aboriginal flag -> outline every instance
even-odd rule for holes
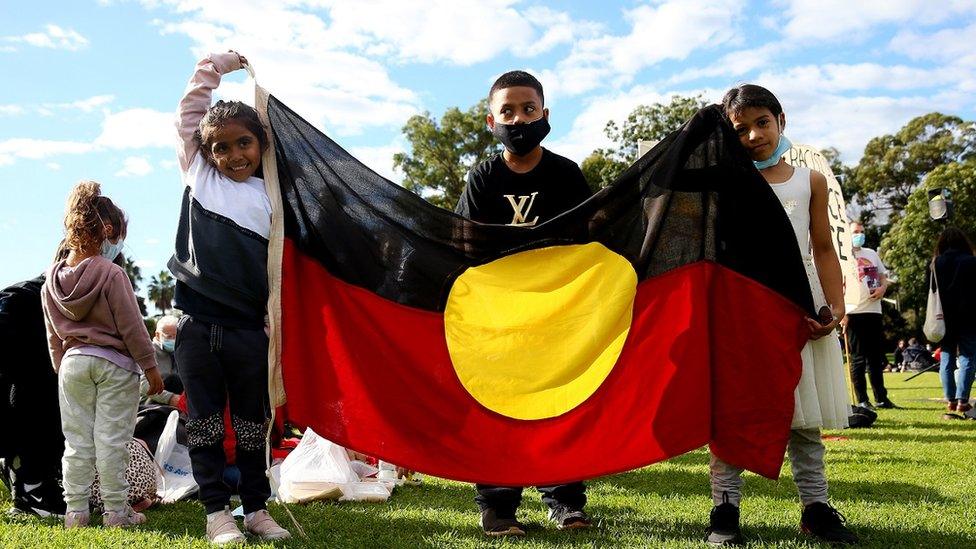
[[[806,330],[803,318],[814,309],[806,276],[791,224],[777,198],[754,167],[717,105],[704,109],[639,160],[614,183],[570,211],[532,228],[479,224],[437,207],[378,175],[275,98],[258,89],[258,107],[273,133],[273,145],[265,157],[265,176],[276,207],[271,238],[272,342],[273,393],[283,388],[290,420],[342,445],[418,471],[457,480],[504,485],[550,485],[624,471],[672,457],[708,444],[721,459],[769,477],[778,477],[788,437]]]

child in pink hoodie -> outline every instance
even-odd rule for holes
[[[107,197],[101,196],[99,183],[84,181],[75,186],[68,198],[65,217],[67,257],[54,263],[49,269],[42,292],[42,301],[52,362],[57,373],[62,427],[66,440],[62,466],[66,505],[65,524],[67,529],[89,524],[89,496],[96,469],[99,474],[105,511],[102,524],[107,527],[124,527],[145,522],[145,516],[132,510],[127,504],[128,484],[124,476],[128,460],[126,445],[132,438],[138,405],[140,372],[144,372],[150,384],[149,393],[156,394],[163,388],[152,345],[129,280],[124,270],[112,262],[120,253],[126,230],[125,214]]]

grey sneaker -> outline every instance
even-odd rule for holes
[[[67,511],[64,517],[64,525],[66,529],[85,527],[89,525],[90,519],[90,513],[86,511]]]
[[[103,515],[103,526],[107,528],[129,527],[145,523],[147,519],[145,515],[134,511],[128,506],[120,511],[106,511]]]
[[[226,509],[218,514],[207,516],[206,532],[208,541],[216,545],[242,544],[246,542],[244,534],[240,531],[234,518],[229,509]]]
[[[586,513],[580,509],[574,509],[563,505],[559,505],[550,509],[548,516],[550,521],[554,522],[559,530],[572,529],[582,529],[591,527],[592,523]]]
[[[290,532],[282,527],[274,520],[266,509],[262,509],[251,514],[245,518],[244,524],[247,532],[258,537],[263,540],[274,540],[287,539],[291,537]]]

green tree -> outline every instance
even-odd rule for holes
[[[955,210],[953,223],[972,237],[976,236],[976,157],[965,161],[947,164],[933,169],[924,182],[909,195],[903,215],[897,219],[882,240],[881,251],[888,266],[896,274],[898,281],[897,294],[902,306],[903,314],[908,308],[913,314],[906,315],[913,330],[918,331],[923,320],[928,287],[927,268],[933,256],[933,250],[938,237],[944,227],[943,223],[931,220],[928,215],[928,189],[945,188],[951,192]]]
[[[616,144],[613,154],[617,159],[630,164],[637,159],[638,141],[659,141],[677,129],[708,103],[700,95],[692,97],[673,95],[669,103],[657,103],[650,105],[640,105],[631,112],[621,125],[612,120],[605,125],[604,132],[608,138]]]
[[[484,99],[464,112],[454,106],[446,111],[439,122],[428,113],[412,116],[401,130],[410,144],[411,152],[394,154],[394,168],[399,169],[404,173],[404,187],[418,194],[434,204],[449,209],[454,208],[463,190],[466,174],[473,167],[502,149],[486,126],[487,100]]]
[[[137,302],[140,310],[140,314],[145,318],[148,314],[144,297],[138,295],[139,289],[139,284],[143,281],[143,277],[141,273],[141,269],[130,257],[123,255],[123,267],[129,279],[137,298]]]
[[[605,126],[604,133],[615,145],[611,148],[594,150],[584,161],[581,168],[589,184],[594,190],[607,186],[618,178],[620,174],[637,159],[638,141],[659,141],[678,128],[708,103],[700,96],[688,97],[674,94],[668,103],[659,103],[637,106],[620,125],[611,119]]]
[[[590,154],[581,164],[581,169],[586,180],[594,192],[612,183],[630,164],[614,157],[612,152],[605,149],[598,149]]]
[[[851,172],[845,190],[856,194],[859,203],[869,206],[869,210],[888,209],[896,218],[908,203],[913,193],[927,175],[939,166],[964,160],[976,154],[976,124],[956,117],[933,112],[911,120],[895,134],[877,137],[869,141],[864,150],[864,154],[857,166]]]
[[[168,271],[164,270],[157,275],[153,275],[147,288],[149,299],[162,314],[166,314],[172,307],[172,303],[175,292],[175,280]]]

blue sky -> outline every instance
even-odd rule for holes
[[[253,61],[260,83],[375,169],[397,181],[390,157],[405,146],[399,130],[408,117],[424,110],[438,115],[451,105],[466,108],[482,97],[497,74],[515,68],[529,69],[543,80],[553,128],[545,146],[578,161],[606,142],[602,130],[608,119],[622,120],[636,105],[665,100],[673,94],[701,94],[717,101],[725,89],[742,81],[764,84],[778,94],[788,115],[787,132],[794,142],[841,149],[845,162],[857,162],[869,138],[896,130],[913,116],[937,110],[974,120],[976,110],[976,2],[969,0],[784,0],[516,1],[288,0],[276,2],[210,0],[76,1],[33,3],[0,1],[0,189],[0,286],[34,276],[46,266],[62,233],[63,199],[79,179],[95,179],[130,215],[125,252],[137,260],[147,277],[163,269],[172,249],[182,189],[176,167],[172,113],[196,61],[208,52],[235,49]],[[227,78],[218,96],[251,100],[252,88],[242,72]]]

